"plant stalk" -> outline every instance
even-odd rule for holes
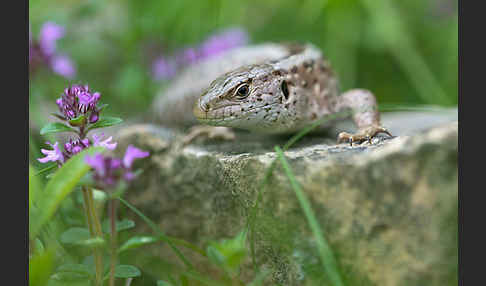
[[[115,286],[115,269],[117,262],[117,236],[116,223],[117,217],[116,212],[117,204],[117,200],[113,199],[111,199],[109,203],[110,205],[110,212],[111,234],[111,259],[110,276],[109,285],[111,286]]]
[[[83,193],[83,197],[84,201],[87,220],[90,233],[93,237],[102,237],[101,226],[96,211],[94,204],[93,194],[93,190],[85,186],[82,187]],[[95,285],[102,286],[103,282],[103,260],[101,251],[100,247],[94,247],[93,253],[95,264],[95,278],[96,282]]]

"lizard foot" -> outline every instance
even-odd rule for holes
[[[189,132],[182,140],[184,146],[194,141],[197,137],[201,137],[203,136],[209,139],[233,140],[235,139],[235,133],[230,129],[232,128],[217,126],[197,125],[190,128]]]
[[[346,142],[350,142],[351,147],[353,142],[358,142],[359,144],[365,141],[368,141],[371,145],[371,139],[375,137],[376,135],[380,133],[384,133],[391,137],[392,137],[391,133],[386,129],[380,126],[375,125],[371,125],[371,126],[361,129],[356,133],[355,134],[351,134],[346,132],[341,132],[338,136],[338,143]]]

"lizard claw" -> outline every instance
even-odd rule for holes
[[[380,133],[384,133],[391,137],[392,137],[392,134],[385,128],[380,126],[372,125],[371,126],[361,129],[355,134],[351,134],[346,132],[341,132],[338,136],[338,140],[337,138],[338,143],[341,143],[346,141],[350,143],[350,146],[352,146],[352,143],[355,142],[361,143],[365,141],[367,141],[371,144],[372,143],[371,139],[375,137],[376,135]]]
[[[197,125],[190,128],[189,133],[181,140],[184,146],[194,141],[198,137],[205,137],[208,139],[235,140],[235,134],[229,127],[211,126],[201,125]]]

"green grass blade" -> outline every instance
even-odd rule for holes
[[[255,250],[254,241],[251,234],[254,227],[256,217],[256,213],[259,206],[265,186],[267,185],[272,175],[276,165],[276,160],[274,160],[268,168],[265,173],[264,179],[258,189],[257,199],[256,200],[255,205],[251,208],[247,223],[247,230],[249,234],[250,242],[250,251],[252,258],[252,262],[254,266],[254,270],[258,272],[258,266],[255,259]],[[290,138],[287,142],[283,147],[284,152],[287,150],[307,134],[313,130],[327,121],[336,119],[338,117],[346,117],[351,115],[351,112],[347,111],[341,112],[324,117],[303,129],[299,132]]]
[[[333,285],[339,286],[344,285],[341,278],[332,250],[329,246],[324,236],[324,234],[317,220],[311,207],[310,203],[301,188],[294,176],[292,171],[285,158],[282,149],[276,145],[275,150],[295,193],[312,231],[316,239],[321,260],[324,266],[324,271],[328,274],[329,278]]]
[[[39,196],[38,201],[38,211],[37,215],[31,218],[33,222],[32,222],[29,235],[31,239],[35,238],[45,223],[47,223],[57,210],[63,200],[73,191],[75,186],[86,173],[90,170],[90,166],[85,163],[85,156],[104,151],[104,147],[90,147],[72,157],[59,169],[55,172],[45,187],[42,196]]]

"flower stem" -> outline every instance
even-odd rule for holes
[[[116,214],[117,200],[113,199],[109,201],[110,207],[110,211],[111,233],[111,259],[110,276],[109,285],[111,286],[115,286],[115,269],[117,262],[117,240],[116,219]]]
[[[89,227],[90,233],[93,237],[102,237],[101,228],[100,223],[96,214],[96,210],[94,204],[93,193],[92,189],[84,186],[82,188],[86,214],[88,227]],[[101,250],[99,247],[94,247],[93,254],[95,262],[95,277],[97,286],[102,286],[103,282],[103,260]]]
[[[102,231],[100,220],[99,221],[98,216],[95,207],[93,194],[93,190],[89,188],[89,192],[88,192],[90,204],[92,209],[93,223],[94,230],[96,235],[101,237],[103,236]]]
[[[89,201],[88,190],[84,187],[82,187],[82,190],[84,202],[84,207],[88,228],[90,232],[91,236],[94,236],[94,232],[92,224],[91,213],[89,205]]]
[[[84,126],[80,126],[79,129],[79,136],[81,140],[85,138],[86,136],[85,130],[85,126],[83,125]]]

